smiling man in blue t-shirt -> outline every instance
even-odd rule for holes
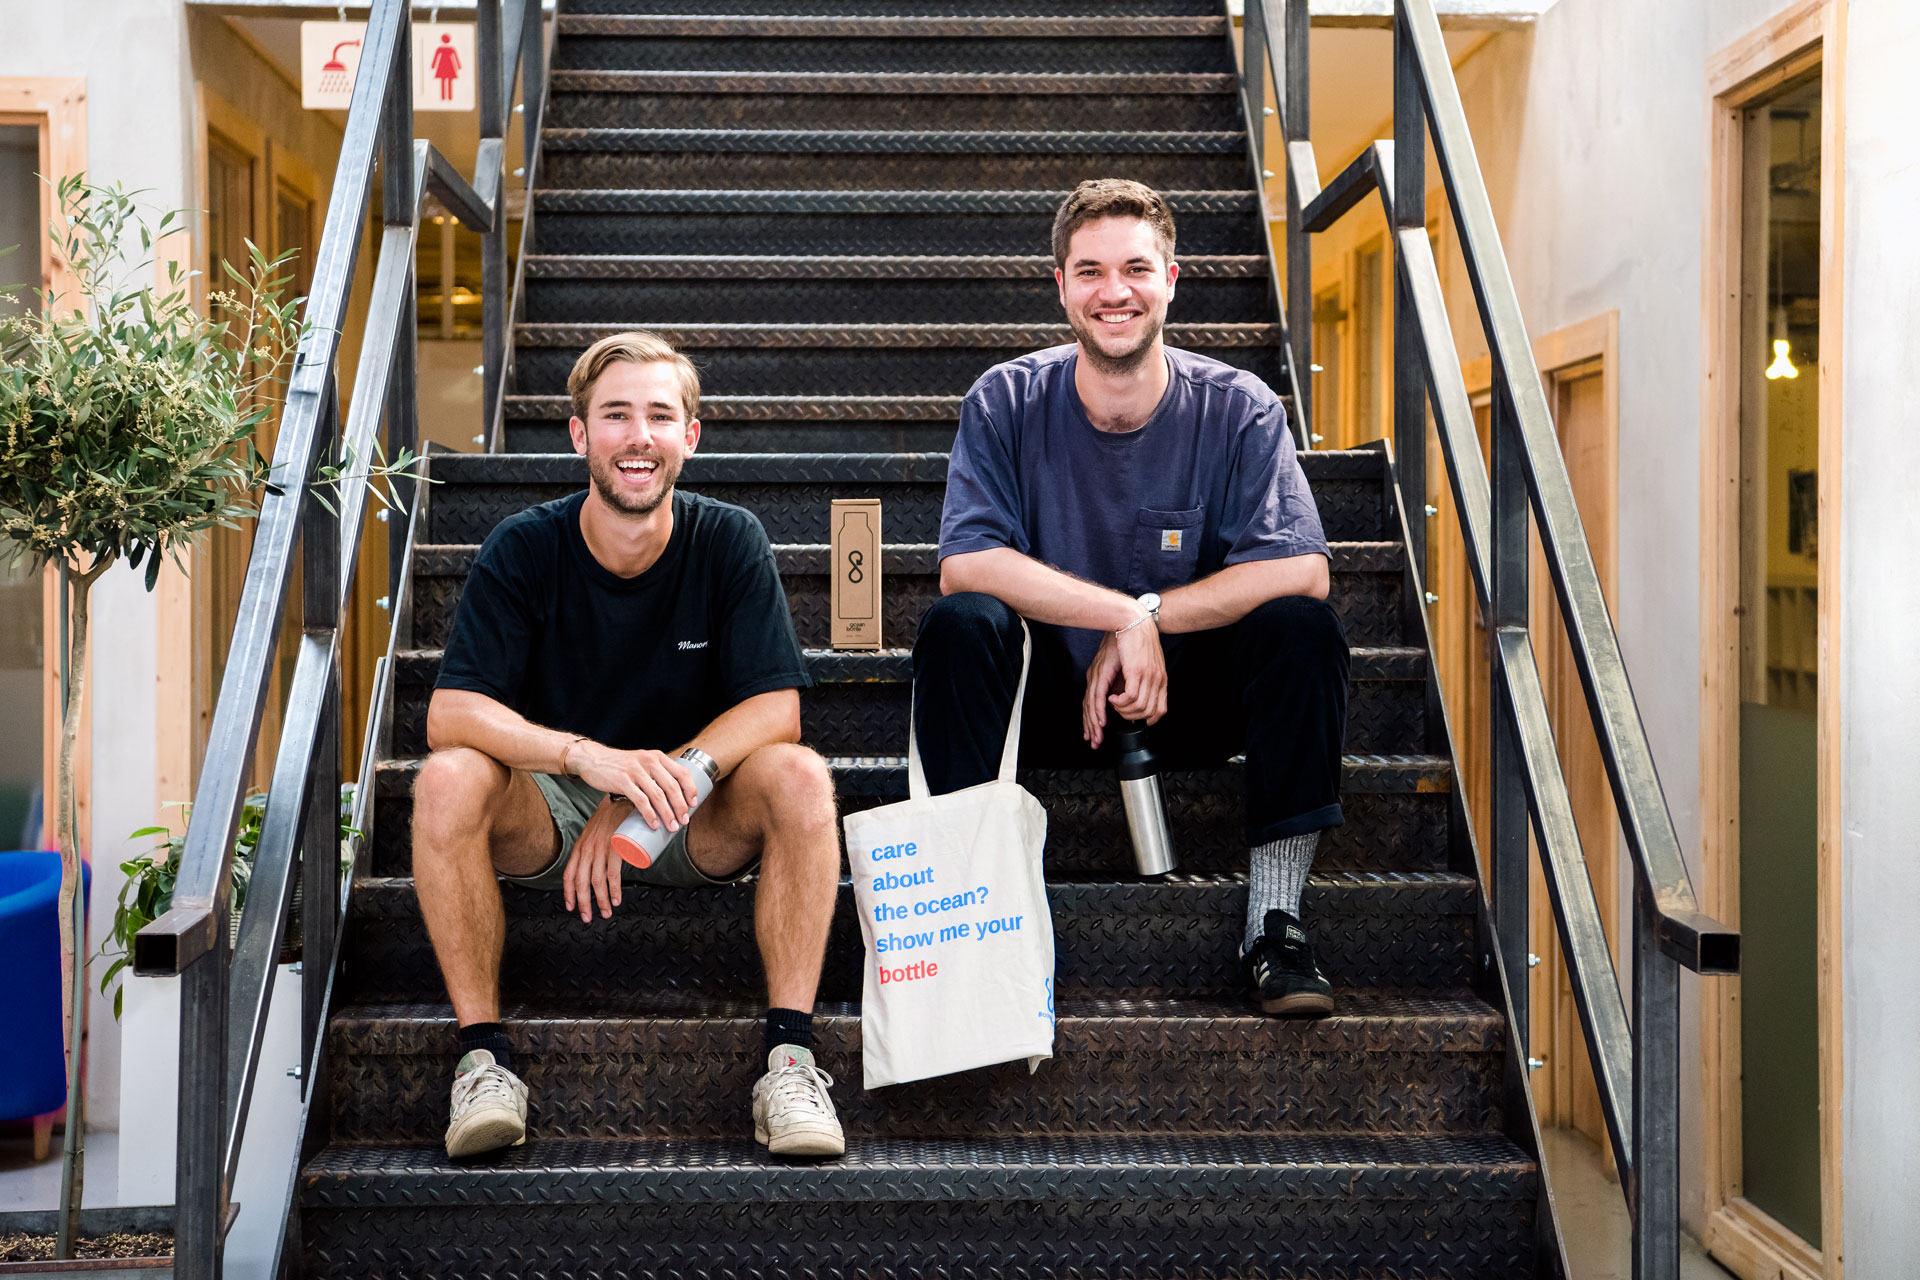
[[[1349,663],[1344,635],[1329,605],[1327,544],[1277,397],[1255,375],[1162,343],[1167,306],[1178,278],[1173,219],[1160,194],[1134,181],[1107,179],[1082,183],[1061,206],[1052,231],[1057,283],[1076,344],[1035,353],[989,369],[966,395],[951,459],[940,543],[942,598],[926,614],[915,649],[915,716],[930,789],[939,795],[994,776],[1021,664],[1021,617],[1036,625],[1021,750],[1026,765],[1080,768],[1111,760],[1110,717],[1147,721],[1162,762],[1177,768],[1217,763],[1244,751],[1250,894],[1242,957],[1259,1005],[1270,1014],[1322,1015],[1333,1003],[1301,922],[1299,900],[1321,830],[1343,821],[1338,792]]]

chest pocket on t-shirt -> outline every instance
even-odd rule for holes
[[[1205,507],[1177,511],[1142,509],[1138,512],[1134,533],[1134,550],[1127,588],[1133,592],[1160,591],[1192,581],[1197,570]]]

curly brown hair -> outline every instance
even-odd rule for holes
[[[1171,262],[1175,253],[1176,235],[1173,217],[1165,200],[1155,189],[1136,181],[1119,177],[1082,181],[1059,207],[1053,224],[1051,245],[1057,268],[1064,269],[1072,235],[1085,224],[1107,217],[1130,217],[1144,220],[1151,226],[1165,258]]]

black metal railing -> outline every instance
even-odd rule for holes
[[[415,261],[422,209],[428,193],[484,240],[484,437],[497,441],[512,300],[507,296],[505,138],[514,85],[522,85],[529,169],[545,104],[547,72],[540,0],[480,0],[476,7],[480,141],[471,185],[428,143],[413,138],[410,0],[373,0],[304,318],[307,325],[292,366],[269,485],[263,500],[171,908],[134,939],[135,972],[180,976],[180,1048],[174,1275],[204,1280],[219,1276],[235,1177],[296,871],[302,881],[302,1151],[289,1154],[286,1184],[262,1208],[277,1210],[284,1240],[298,1163],[325,1130],[322,1054],[345,899],[338,803],[341,745],[340,623],[358,566],[371,483],[367,463],[381,441],[389,458],[418,447]],[[297,653],[245,910],[231,955],[228,948],[233,845],[297,558],[301,581]],[[420,525],[415,480],[394,480],[399,517],[390,523],[389,600],[396,630],[377,672],[354,805],[354,828],[370,830],[377,742],[387,731],[393,649],[404,626],[407,566]],[[377,171],[382,233],[353,392],[343,428],[338,382],[339,347]],[[328,493],[318,469],[343,463],[347,475]],[[364,835],[344,852],[355,863]]]
[[[1527,1040],[1529,832],[1535,837],[1609,1136],[1631,1213],[1635,1280],[1676,1280],[1679,1255],[1679,970],[1734,974],[1739,962],[1738,933],[1700,912],[1605,602],[1515,292],[1432,0],[1396,0],[1394,7],[1394,138],[1373,143],[1323,188],[1308,135],[1310,0],[1246,0],[1241,86],[1257,172],[1267,175],[1265,80],[1270,69],[1277,93],[1286,187],[1285,337],[1297,413],[1311,423],[1312,316],[1311,237],[1375,194],[1385,208],[1395,248],[1394,464],[1416,600],[1424,598],[1427,410],[1431,408],[1480,609],[1493,636],[1490,713],[1492,909],[1495,946],[1508,986],[1514,1038],[1524,1051]],[[1583,856],[1528,628],[1528,513],[1535,524],[1633,865],[1631,1022]],[[1491,476],[1481,449],[1426,228],[1426,150],[1430,135],[1492,360]]]

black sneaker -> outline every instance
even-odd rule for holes
[[[1262,1010],[1272,1015],[1320,1017],[1333,1012],[1330,984],[1318,964],[1301,921],[1283,910],[1273,909],[1266,914],[1264,934],[1241,960]]]

